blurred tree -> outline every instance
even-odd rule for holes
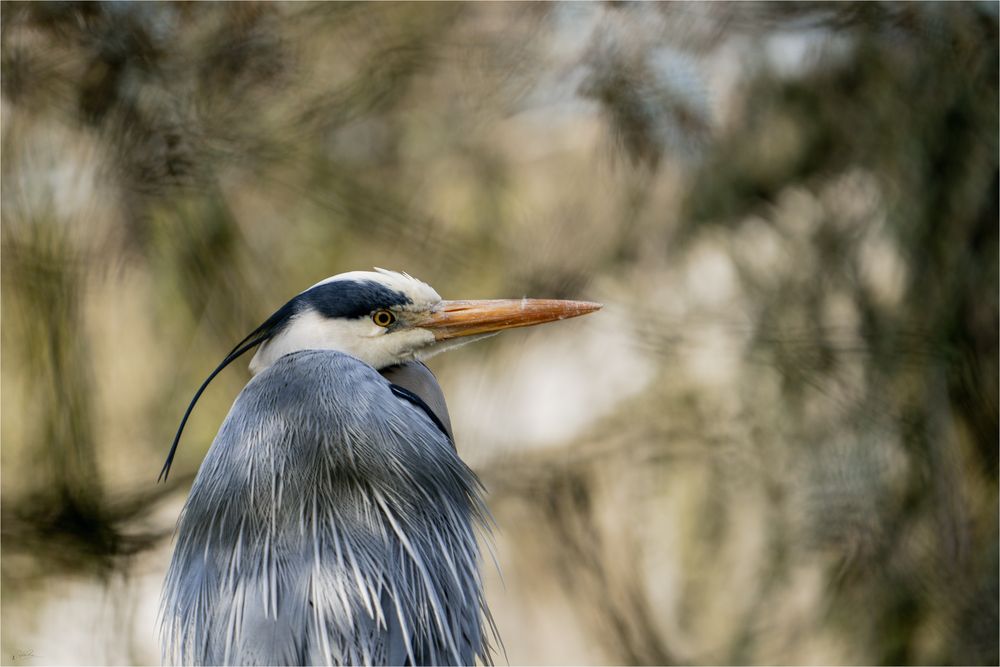
[[[998,15],[996,3],[606,3],[602,4],[5,2],[0,5],[2,128],[2,510],[4,647],[24,631],[16,619],[46,582],[62,575],[108,582],[166,544],[175,510],[159,516],[187,485],[228,401],[246,376],[233,371],[196,414],[176,474],[165,488],[151,483],[189,391],[224,352],[292,293],[329,274],[375,263],[408,271],[457,296],[524,293],[604,299],[610,328],[590,331],[601,353],[587,370],[590,386],[617,364],[624,381],[572,412],[602,414],[558,446],[507,449],[480,462],[504,536],[500,544],[521,605],[506,616],[524,635],[506,638],[513,658],[536,663],[566,654],[629,664],[820,662],[997,664],[998,648],[998,195]],[[550,652],[518,653],[511,644],[549,630],[531,614],[558,597],[582,631],[552,639]],[[514,368],[515,353],[497,343],[441,363],[445,375]],[[128,660],[144,657],[129,638]]]

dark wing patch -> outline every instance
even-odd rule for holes
[[[439,383],[433,373],[424,363],[417,361],[410,361],[383,368],[378,371],[390,384],[400,387],[419,397],[443,425],[446,433],[454,440],[454,435],[445,397]]]
[[[451,435],[445,427],[441,420],[429,406],[418,396],[414,393],[398,385],[390,384],[390,389],[394,395],[413,404],[425,412],[432,421],[447,438],[455,449],[455,444]]]

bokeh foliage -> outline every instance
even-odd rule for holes
[[[485,342],[435,361],[470,457],[488,485],[499,527],[498,554],[510,587],[490,589],[511,662],[997,664],[998,636],[998,40],[996,3],[668,3],[662,4],[262,3],[7,3],[2,3],[2,566],[4,653],[35,636],[61,580],[87,581],[108,595],[92,604],[136,604],[138,580],[162,575],[148,559],[166,552],[177,506],[245,371],[226,372],[197,410],[169,485],[152,483],[188,394],[231,346],[291,295],[331,273],[377,265],[406,270],[451,297],[534,295],[602,300],[608,306],[562,347],[541,347],[544,336]],[[535,446],[503,438],[499,406],[515,405],[523,384],[503,384],[521,361],[558,355],[585,369],[583,394],[533,394],[556,415],[586,415],[569,435]],[[145,628],[132,628],[84,660],[154,661]],[[500,386],[499,393],[453,392],[469,377]]]

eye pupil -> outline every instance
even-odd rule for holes
[[[393,314],[385,310],[379,310],[374,313],[372,317],[374,323],[381,327],[387,327],[393,323],[395,319]]]

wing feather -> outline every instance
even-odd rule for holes
[[[239,395],[204,460],[180,519],[173,558],[165,582],[160,616],[165,662],[191,664],[471,664],[478,658],[488,663],[492,623],[482,592],[476,534],[488,528],[481,483],[456,454],[448,435],[424,408],[396,395],[388,381],[362,362],[338,352],[313,350],[288,354],[252,380]]]

